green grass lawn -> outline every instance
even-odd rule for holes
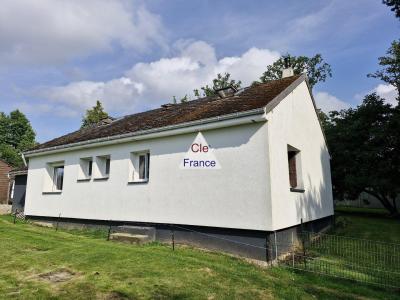
[[[2,216],[0,220],[0,299],[226,299],[400,299],[399,291],[385,289],[330,277],[304,272],[294,272],[288,269],[274,268],[264,269],[237,258],[222,254],[202,251],[179,245],[174,252],[168,245],[154,244],[136,246],[107,242],[104,238],[105,232],[78,231],[70,232],[38,227],[20,222],[14,225],[10,216]],[[71,277],[66,281],[56,282],[49,279],[51,272],[63,272]],[[354,225],[351,216],[348,225],[357,228],[357,217]],[[393,225],[389,222],[388,228]]]
[[[383,209],[354,208],[350,207],[337,207],[335,210],[338,225],[335,229],[335,234],[359,238],[381,241],[388,243],[396,243],[400,244],[400,220],[389,217],[387,211]]]

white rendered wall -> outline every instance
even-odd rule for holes
[[[221,166],[221,170],[180,170],[179,164],[195,137],[195,133],[127,143],[39,156],[30,158],[27,187],[25,213],[29,215],[58,217],[73,218],[183,224],[261,230],[269,230],[271,226],[271,214],[268,165],[267,124],[263,122],[201,132],[212,148]],[[79,171],[79,159],[99,155],[111,155],[111,167],[109,179],[104,181],[77,182]],[[150,149],[150,181],[144,184],[128,184],[129,176],[130,153]],[[43,194],[46,183],[46,163],[65,161],[64,186],[61,194]]]
[[[271,111],[267,114],[268,126],[270,165],[272,212],[272,231],[300,224],[302,218],[305,222],[332,215],[333,211],[333,205],[329,154],[307,86],[304,81],[296,88]],[[288,167],[287,144],[300,150],[301,165],[304,193],[292,192],[290,190]]]

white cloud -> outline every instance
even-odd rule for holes
[[[114,42],[124,48],[133,49],[143,51],[152,43],[163,44],[163,38],[161,22],[159,17],[149,12],[142,6],[133,7],[132,3],[121,0],[116,1],[98,0],[60,0],[56,1],[52,0],[18,1],[12,0],[2,0],[0,7],[0,63],[48,63],[61,62],[78,57],[85,56],[98,52],[111,51]]]
[[[372,92],[376,92],[379,96],[385,99],[387,103],[388,103],[395,106],[398,103],[396,99],[397,96],[397,92],[395,87],[391,85],[387,84],[379,84],[377,87],[372,90]]]
[[[244,86],[248,85],[259,78],[265,68],[279,57],[279,53],[265,49],[251,48],[240,56],[217,58],[214,47],[202,41],[186,43],[180,42],[178,46],[178,53],[175,57],[164,58],[148,63],[138,63],[124,73],[122,77],[103,82],[87,81],[77,81],[64,86],[46,88],[41,94],[54,106],[63,105],[82,113],[87,108],[94,105],[96,100],[100,99],[108,111],[117,114],[126,114],[146,108],[158,106],[171,100],[174,95],[178,97],[192,94],[193,89],[210,83],[217,73],[229,72],[235,80],[242,80]]]
[[[347,109],[350,108],[350,104],[341,100],[334,96],[326,92],[318,92],[313,96],[315,96],[316,106],[322,110],[323,112],[327,113],[331,111],[339,111],[343,109]]]

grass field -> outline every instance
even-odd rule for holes
[[[0,220],[0,299],[7,299],[400,299],[400,292],[329,277],[277,268],[264,269],[239,259],[222,254],[206,252],[182,246],[177,247],[173,252],[168,245],[154,244],[135,246],[104,241],[105,232],[78,231],[70,232],[38,227],[20,222],[14,225],[10,216],[2,216]],[[359,234],[368,235],[362,229],[366,220],[358,214],[342,212],[339,221],[344,220],[344,225],[337,229],[342,233],[355,236]],[[373,222],[377,222],[381,233],[377,236],[381,239],[392,238],[385,236],[394,232],[392,226],[399,230],[397,221],[384,217],[368,218],[366,229],[373,228]],[[367,236],[373,237],[376,233],[371,233]]]

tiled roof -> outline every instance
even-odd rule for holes
[[[248,111],[264,107],[301,76],[298,75],[255,85],[242,89],[234,95],[224,98],[217,96],[203,98],[179,104],[170,105],[152,110],[126,116],[118,119],[106,125],[82,129],[41,144],[30,150],[38,150],[80,142],[146,130],[160,128],[172,125],[178,125],[184,123],[236,113]]]

